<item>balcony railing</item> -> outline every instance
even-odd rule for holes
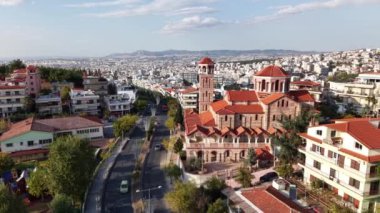
[[[258,144],[253,143],[247,144],[249,143],[186,143],[185,146],[188,149],[239,149],[258,148],[265,148],[266,144],[264,143],[256,143]]]

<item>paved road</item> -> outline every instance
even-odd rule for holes
[[[164,213],[169,212],[165,204],[164,199],[164,195],[168,188],[166,184],[164,171],[160,164],[165,165],[166,159],[166,151],[154,151],[154,144],[160,144],[164,138],[169,137],[170,133],[164,124],[167,117],[166,115],[157,115],[157,120],[159,123],[156,128],[156,129],[147,159],[144,172],[142,178],[142,184],[143,190],[146,189],[159,186],[163,187],[160,189],[151,191],[151,212],[158,213]],[[146,206],[148,207],[149,201],[149,193],[145,191],[144,195],[145,201]]]
[[[120,193],[120,184],[122,180],[128,180],[129,183],[131,183],[131,177],[135,166],[136,158],[140,150],[145,134],[143,122],[139,122],[135,130],[130,137],[130,140],[117,158],[115,164],[113,168],[110,172],[110,175],[106,185],[105,191],[104,204],[103,212],[122,213],[133,213],[133,210],[131,202],[131,193],[129,192],[124,194]],[[131,188],[129,186],[129,191]]]

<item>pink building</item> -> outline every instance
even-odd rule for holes
[[[38,68],[32,65],[29,65],[26,69],[26,80],[25,78],[26,93],[27,95],[38,96],[39,93],[41,89],[41,79],[40,74]]]

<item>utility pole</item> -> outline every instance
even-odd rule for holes
[[[148,191],[148,213],[152,212],[151,211],[151,191],[160,189],[163,187],[160,185],[156,187],[147,188],[149,189],[139,190],[140,189],[136,190],[136,193],[144,192]]]

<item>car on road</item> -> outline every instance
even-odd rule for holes
[[[154,146],[154,150],[158,151],[162,149],[162,145],[161,144],[157,144]]]
[[[129,180],[122,180],[120,186],[120,192],[123,193],[127,193],[128,191],[128,186],[129,188],[128,181]]]
[[[278,178],[278,174],[275,172],[269,172],[264,175],[260,177],[260,182],[268,182]]]

